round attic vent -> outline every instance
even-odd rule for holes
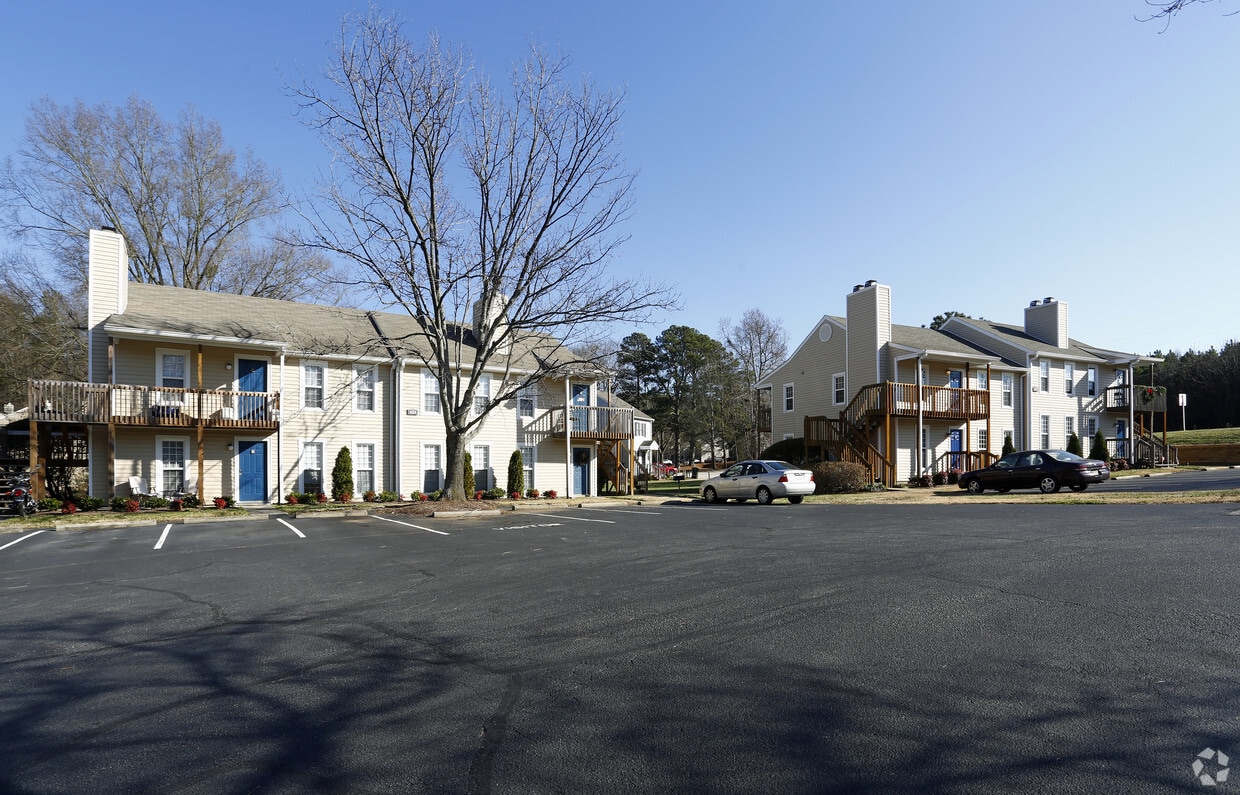
[[[826,342],[831,338],[832,332],[832,328],[830,323],[824,322],[820,327],[818,331],[818,336],[821,341]]]

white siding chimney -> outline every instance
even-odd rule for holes
[[[850,387],[855,384],[857,388],[883,381],[885,377],[882,365],[886,345],[891,342],[891,288],[871,279],[863,285],[856,286],[846,299],[847,329],[847,376]]]
[[[1064,349],[1069,348],[1068,309],[1066,302],[1060,302],[1052,297],[1047,297],[1040,301],[1034,300],[1025,309],[1025,332],[1039,341]]]
[[[111,230],[89,230],[88,270],[88,381],[98,383],[106,383],[111,381],[108,358],[108,337],[103,327],[104,322],[113,314],[123,313],[127,306],[128,261],[126,244],[122,236]]]
[[[496,293],[490,297],[489,302],[486,298],[477,300],[473,307],[473,327],[476,338],[480,337],[479,330],[488,325],[493,326],[492,339],[499,339],[506,333],[508,324],[507,311],[509,299],[506,295]],[[507,354],[511,348],[510,341],[506,340],[497,346],[497,352],[501,354]]]

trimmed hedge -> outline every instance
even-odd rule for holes
[[[859,464],[848,462],[825,462],[816,464],[812,467],[815,483],[815,494],[828,494],[849,493],[862,491],[869,487],[866,477],[866,468]]]

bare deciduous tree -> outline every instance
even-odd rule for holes
[[[308,81],[289,89],[333,153],[333,170],[310,220],[316,231],[306,244],[344,258],[356,268],[356,282],[386,305],[406,310],[421,333],[404,352],[437,373],[446,435],[446,491],[451,498],[464,497],[459,475],[466,445],[488,413],[527,384],[564,369],[541,360],[532,371],[513,372],[507,351],[524,349],[549,335],[574,345],[590,340],[605,322],[643,320],[652,309],[674,303],[665,287],[636,278],[609,277],[605,265],[624,239],[620,226],[629,213],[632,178],[618,158],[617,141],[623,94],[599,92],[586,80],[575,86],[568,81],[569,61],[536,50],[514,69],[507,90],[500,90],[474,69],[465,53],[441,46],[435,38],[420,49],[403,36],[398,20],[374,11],[346,18],[322,88]],[[501,369],[500,387],[474,399],[485,368]]]
[[[1137,16],[1138,21],[1146,22],[1160,19],[1164,20],[1164,31],[1170,23],[1171,19],[1186,7],[1199,3],[1210,3],[1216,0],[1174,0],[1170,3],[1163,0],[1146,0],[1146,5],[1151,9],[1148,15],[1143,17]],[[1240,13],[1240,11],[1232,11],[1224,15],[1229,16]]]
[[[735,397],[750,409],[751,433],[747,443],[752,448],[740,454],[746,457],[759,455],[766,446],[766,440],[759,421],[763,414],[769,407],[760,403],[761,395],[753,389],[787,357],[787,334],[780,321],[767,316],[760,310],[755,308],[746,311],[738,324],[732,325],[730,318],[720,321],[719,333],[724,339],[727,347],[739,362],[744,382],[744,393]]]
[[[128,245],[131,278],[141,282],[288,299],[306,296],[329,270],[326,258],[281,242],[257,243],[256,232],[271,232],[288,206],[278,175],[247,152],[243,157],[226,145],[220,125],[186,106],[174,124],[161,118],[150,103],[135,96],[117,108],[106,102],[92,107],[79,100],[64,106],[47,97],[33,103],[16,159],[7,158],[0,172],[0,192],[4,225],[20,237],[31,238],[52,256],[62,278],[75,287],[85,285],[85,245],[90,229],[108,225],[124,236]]]

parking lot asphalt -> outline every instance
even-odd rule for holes
[[[1199,788],[1191,766],[1205,748],[1240,754],[1239,504],[1171,505],[774,506],[687,504],[576,509],[450,521],[404,517],[309,518],[0,535],[0,792],[262,792],[343,791],[525,792],[1165,792]]]

